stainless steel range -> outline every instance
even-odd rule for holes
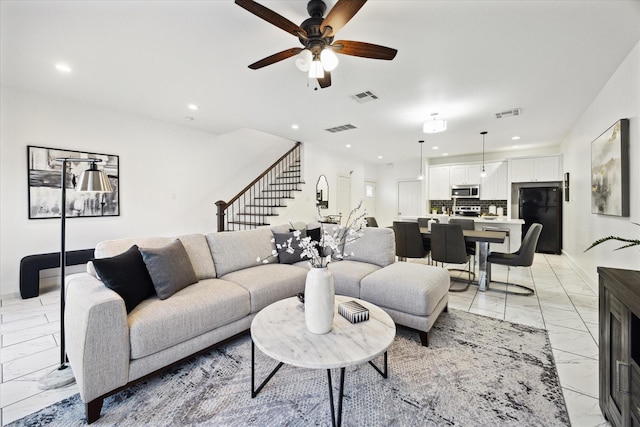
[[[481,207],[479,206],[457,206],[454,210],[454,215],[476,217],[480,216],[481,211]]]

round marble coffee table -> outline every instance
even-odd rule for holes
[[[253,320],[251,325],[252,349],[252,398],[257,395],[284,363],[299,367],[317,369],[327,369],[332,420],[334,426],[341,424],[345,367],[368,362],[385,378],[387,377],[387,350],[393,341],[396,333],[395,324],[388,314],[373,304],[352,297],[336,296],[335,313],[332,330],[328,333],[319,335],[309,332],[305,326],[304,307],[295,296],[272,304],[260,311]],[[280,362],[259,387],[255,389],[255,346],[268,356]],[[353,324],[337,313],[338,303],[355,300],[369,310],[369,320]],[[337,417],[335,412],[330,369],[340,368],[340,381]],[[382,370],[371,361],[384,353],[384,366]]]

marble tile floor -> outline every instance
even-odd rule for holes
[[[529,297],[517,296],[496,292],[479,292],[477,286],[471,286],[466,292],[450,293],[450,307],[486,316],[547,329],[572,425],[582,427],[607,426],[598,405],[598,299],[596,294],[580,277],[560,255],[536,254],[532,269],[518,268],[509,270],[502,266],[493,266],[493,279],[504,281],[508,279],[535,288],[535,294]],[[38,378],[58,365],[60,332],[59,290],[43,291],[39,297],[30,299],[10,298],[0,300],[0,425],[4,425],[76,393],[78,387],[74,384],[57,390],[41,391],[36,386]]]

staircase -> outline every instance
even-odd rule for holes
[[[302,179],[300,149],[301,143],[297,142],[295,146],[285,154],[250,184],[228,202],[220,201],[216,202],[218,209],[218,216],[217,227],[218,231],[231,231],[256,228],[262,226],[270,225],[272,217],[277,217],[279,209],[287,206],[287,200],[295,198],[295,194],[302,191],[301,185],[305,183]]]

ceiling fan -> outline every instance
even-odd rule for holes
[[[236,4],[266,21],[297,37],[304,47],[297,47],[288,49],[269,56],[248,66],[252,69],[258,69],[297,55],[296,66],[302,71],[309,72],[309,78],[316,78],[321,88],[325,88],[331,85],[331,71],[337,66],[338,60],[334,53],[374,59],[392,60],[397,55],[397,50],[387,47],[363,42],[344,40],[334,41],[334,36],[359,10],[367,0],[338,0],[325,18],[326,5],[323,0],[312,0],[307,3],[307,10],[310,16],[299,26],[266,7],[252,0],[235,0]]]

